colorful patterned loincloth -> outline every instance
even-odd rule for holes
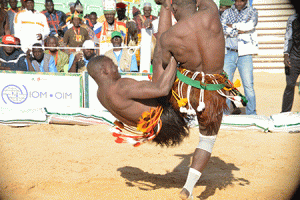
[[[147,111],[143,112],[142,117],[140,118],[138,123],[136,127],[127,125],[117,120],[113,123],[117,126],[115,126],[111,129],[112,135],[118,138],[114,141],[117,143],[128,143],[133,144],[134,148],[144,143],[152,140],[157,136],[160,131],[162,126],[162,122],[160,118],[162,114],[163,110],[162,106],[159,106],[155,108],[151,108],[149,112]]]

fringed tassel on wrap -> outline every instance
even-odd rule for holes
[[[197,108],[197,111],[200,112],[204,110],[205,109],[204,96],[204,89],[201,89],[200,91],[199,104]],[[202,71],[201,73],[202,77],[202,83],[205,83],[205,75]]]
[[[149,112],[144,112],[137,125],[137,127],[130,126],[122,123],[123,122],[117,121],[114,122],[116,126],[115,127],[111,129],[112,135],[118,138],[114,141],[117,143],[126,143],[133,144],[134,148],[140,145],[145,142],[153,140],[157,135],[162,127],[162,123],[160,118],[163,110],[161,106],[160,106],[156,108],[152,108]],[[157,131],[154,130],[157,125]]]

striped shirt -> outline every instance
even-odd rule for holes
[[[255,28],[257,24],[258,20],[258,13],[256,9],[251,6],[247,5],[240,11],[238,11],[234,4],[232,7],[224,11],[222,15],[221,16],[221,22],[223,29],[224,34],[226,38],[226,43],[225,45],[227,48],[234,49],[238,50],[238,42],[250,43],[254,43],[254,41],[251,41],[252,38],[249,39],[249,41],[241,41],[243,40],[238,37],[238,31],[246,31],[251,34],[255,32]],[[226,25],[228,24],[232,24],[232,28]]]

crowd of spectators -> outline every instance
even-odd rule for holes
[[[21,0],[21,7],[17,7],[19,1],[15,0],[4,1],[0,0],[0,35],[1,39],[0,56],[0,70],[32,71],[43,72],[82,72],[86,70],[86,66],[89,60],[96,55],[108,55],[118,66],[120,72],[139,72],[139,50],[136,51],[122,46],[135,46],[139,45],[141,38],[141,28],[152,27],[152,21],[158,18],[150,14],[152,11],[150,2],[143,5],[144,16],[136,7],[133,7],[133,19],[129,19],[126,15],[127,5],[123,3],[118,3],[113,6],[104,6],[104,15],[98,17],[96,12],[92,12],[84,15],[84,8],[79,0],[69,3],[70,12],[66,13],[55,9],[54,0],[45,0],[45,9],[40,12],[35,9],[35,4],[34,0]]]

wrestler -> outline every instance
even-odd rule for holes
[[[221,24],[218,15],[218,10],[216,4],[211,0],[172,0],[172,3],[167,0],[156,0],[156,3],[162,4],[160,23],[164,25],[156,51],[160,51],[160,56],[153,65],[153,72],[157,78],[160,74],[165,72],[161,66],[165,68],[168,64],[171,56],[173,56],[179,64],[179,69],[177,72],[177,79],[174,83],[170,100],[174,108],[188,115],[196,115],[199,123],[200,141],[194,153],[186,182],[180,194],[181,199],[192,199],[192,190],[199,179],[203,170],[209,161],[212,151],[221,123],[223,112],[227,108],[224,87],[230,90],[234,87],[228,82],[225,74],[222,74],[224,61],[225,49],[225,42]],[[170,26],[170,9],[177,20],[177,24]]]
[[[159,97],[166,96],[169,92],[173,84],[175,76],[176,63],[174,59],[172,58],[170,63],[160,77],[157,82],[145,81],[138,81],[128,78],[122,78],[118,71],[118,66],[114,64],[112,60],[105,56],[98,56],[91,59],[87,66],[88,73],[96,82],[98,86],[97,96],[102,105],[114,116],[121,122],[115,122],[115,124],[119,126],[112,135],[117,137],[116,142],[124,142],[131,143],[135,146],[137,146],[144,142],[152,140],[158,144],[163,145],[170,146],[179,144],[188,134],[187,122],[177,110],[176,112],[168,102],[160,102]]]

